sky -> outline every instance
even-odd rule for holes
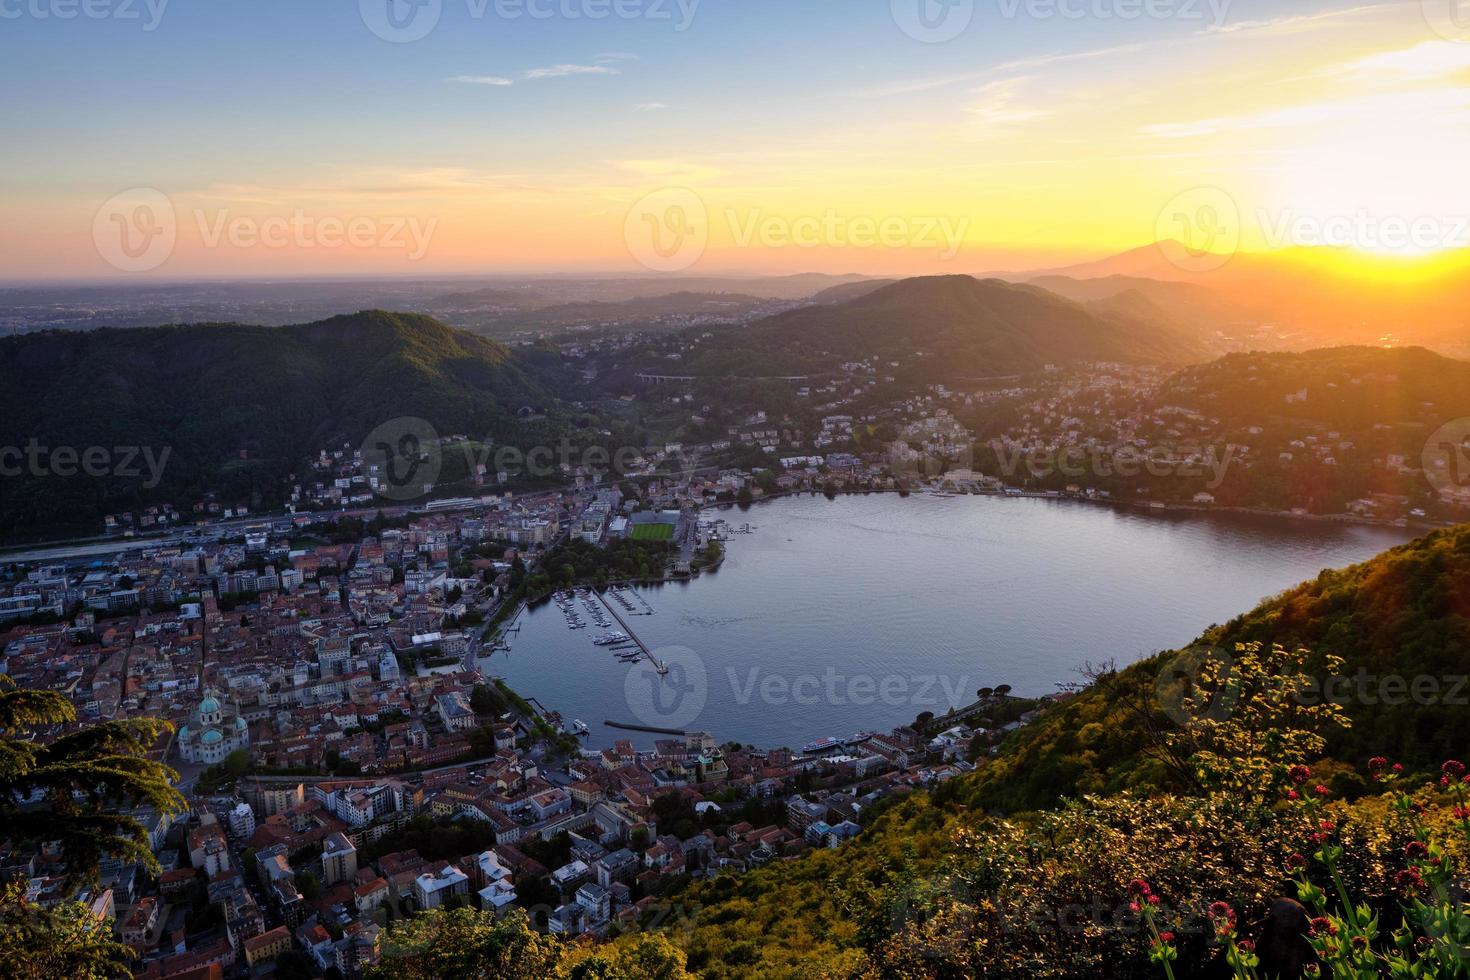
[[[1213,252],[1324,244],[1411,254],[1470,244],[1470,12],[1454,0],[1349,3],[1267,0],[46,0],[0,0],[0,133],[0,279],[599,273],[976,272],[1064,265],[1172,237]]]

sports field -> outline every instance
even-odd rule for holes
[[[631,532],[631,539],[637,541],[664,541],[671,540],[675,531],[672,525],[658,523],[634,525]]]

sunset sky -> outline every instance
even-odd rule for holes
[[[130,0],[132,18],[56,18],[66,0],[0,0],[0,126],[6,134],[0,201],[0,279],[643,271],[636,236],[692,221],[702,247],[669,259],[671,272],[973,272],[1064,264],[1195,231],[1218,216],[1216,247],[1260,250],[1344,235],[1364,249],[1414,253],[1470,243],[1470,14],[1458,29],[1445,2],[1354,4],[1242,0],[1151,0],[1083,0],[977,0],[920,22],[913,7],[938,0],[710,0],[618,0],[633,17],[565,17],[615,7],[613,0],[538,0],[551,17],[501,17],[493,0],[443,0],[437,23],[418,41],[385,41],[368,26],[390,0],[171,1]],[[120,270],[97,240],[115,231],[103,204],[138,187],[159,191],[173,211],[176,241],[154,269]],[[275,244],[249,243],[271,219],[294,226]],[[327,244],[333,224],[357,226],[357,243]],[[926,42],[924,22],[956,37]]]

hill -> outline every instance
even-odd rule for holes
[[[136,476],[57,475],[65,466],[28,467],[0,483],[0,538],[36,530],[68,528],[96,532],[100,515],[166,500],[182,505],[215,489],[226,499],[262,505],[279,500],[283,481],[323,448],[359,443],[376,426],[406,415],[428,419],[444,433],[515,435],[515,410],[546,399],[531,357],[421,316],[372,311],[296,326],[272,328],[225,324],[30,334],[0,341],[0,447],[38,446],[49,453],[103,447],[114,461],[129,447],[146,447],[156,461],[168,453],[156,487]]]
[[[1348,346],[1300,352],[1235,354],[1179,372],[1160,395],[1165,402],[1185,405],[1223,418],[1259,423],[1282,417],[1307,421],[1360,436],[1377,425],[1417,425],[1432,430],[1450,419],[1470,414],[1470,362],[1451,359],[1419,347],[1395,348]]]
[[[1144,300],[1181,324],[1194,324],[1202,328],[1218,329],[1236,327],[1256,321],[1260,315],[1246,304],[1240,303],[1206,286],[1196,284],[1122,275],[1085,279],[1052,274],[1027,280],[1030,285],[1037,286],[1079,303],[1096,304],[1125,299],[1130,302]]]
[[[808,306],[759,321],[742,330],[718,337],[691,366],[695,373],[721,373],[722,365],[763,360],[761,374],[802,373],[842,362],[872,358],[900,364],[894,374],[923,381],[990,376],[1035,371],[1050,363],[1102,360],[1185,364],[1209,356],[1201,342],[1175,329],[1097,313],[1037,287],[961,276],[904,279],[838,304]]]

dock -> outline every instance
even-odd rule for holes
[[[669,670],[668,666],[653,656],[651,650],[645,642],[641,640],[615,608],[594,590],[592,594],[596,596],[598,602],[608,611],[638,649],[653,665],[660,675],[667,674]]]
[[[667,735],[678,737],[684,737],[688,735],[688,731],[667,728],[616,722],[609,720],[605,720],[604,725],[615,729]]]

